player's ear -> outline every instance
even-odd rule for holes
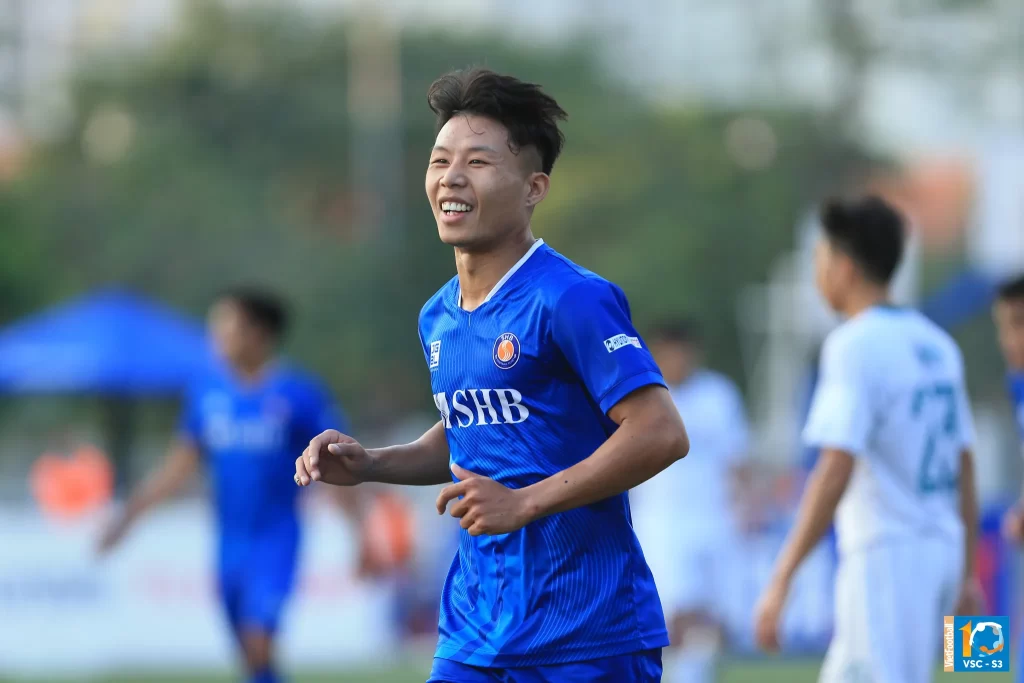
[[[527,207],[532,208],[541,202],[547,195],[550,185],[550,178],[547,174],[540,172],[533,172],[528,178],[528,191],[526,197],[526,203]]]
[[[842,254],[840,261],[842,271],[843,283],[850,283],[856,281],[858,277],[862,277],[863,273],[862,269],[853,258],[846,254]]]

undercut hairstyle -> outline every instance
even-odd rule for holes
[[[877,196],[868,196],[861,198],[846,200],[832,199],[823,204],[820,219],[824,232],[831,244],[849,256],[860,268],[866,277],[877,284],[886,285],[890,283],[902,259],[906,237],[904,220],[894,208]]]
[[[282,298],[270,292],[253,287],[237,287],[220,292],[219,301],[229,301],[237,305],[249,321],[266,332],[276,340],[283,338],[287,331],[288,323],[288,312],[287,307]]]
[[[1005,302],[1024,302],[1024,273],[1019,275],[1006,281],[1000,285],[997,291],[997,300]]]
[[[694,320],[687,318],[660,322],[652,326],[647,337],[648,343],[672,343],[685,346],[700,347],[702,339],[700,327]]]
[[[539,85],[526,82],[482,68],[475,68],[450,72],[433,81],[428,91],[427,98],[430,109],[436,116],[435,136],[451,118],[459,114],[482,116],[498,122],[507,129],[509,150],[518,155],[523,147],[535,147],[541,159],[541,170],[546,174],[550,174],[564,144],[564,136],[558,126],[558,121],[567,119],[567,114],[552,97],[544,92]]]

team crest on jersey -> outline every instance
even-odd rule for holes
[[[506,332],[500,335],[495,342],[492,354],[492,358],[496,366],[504,370],[509,369],[516,365],[521,355],[521,349],[519,340],[514,334]]]

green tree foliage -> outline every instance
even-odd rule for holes
[[[74,87],[76,122],[62,139],[37,150],[25,174],[0,194],[0,226],[5,246],[0,257],[0,315],[3,319],[102,284],[123,284],[199,313],[219,286],[252,281],[280,288],[297,307],[297,327],[288,350],[331,380],[345,402],[364,420],[383,419],[405,409],[432,409],[415,326],[419,306],[455,272],[451,250],[439,242],[422,185],[434,124],[423,97],[430,82],[447,69],[479,63],[542,83],[569,110],[566,151],[555,167],[551,195],[535,216],[535,232],[576,261],[620,283],[630,296],[637,325],[681,313],[694,314],[706,324],[711,362],[742,380],[735,319],[737,293],[746,285],[763,280],[776,256],[791,245],[795,220],[808,204],[841,184],[863,159],[809,111],[742,112],[709,110],[695,106],[659,107],[603,72],[585,40],[560,49],[520,46],[492,35],[468,37],[407,31],[400,39],[403,108],[395,131],[402,149],[389,172],[405,207],[400,224],[389,224],[387,205],[377,230],[370,230],[378,188],[356,188],[350,178],[353,132],[347,103],[349,29],[318,24],[300,14],[235,13],[202,3],[179,39],[132,56],[98,61],[83,70]],[[778,148],[772,163],[760,170],[746,170],[735,162],[726,142],[729,126],[741,113],[769,123]]]

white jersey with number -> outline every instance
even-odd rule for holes
[[[835,515],[840,552],[845,554],[891,540],[899,541],[929,537],[962,543],[964,530],[959,511],[958,483],[961,451],[973,445],[974,431],[965,382],[962,354],[950,336],[921,314],[911,309],[879,306],[864,311],[839,326],[828,337],[822,349],[820,376],[803,436],[810,447],[842,449],[856,458],[853,474]]]

